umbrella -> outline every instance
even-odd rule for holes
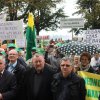
[[[88,43],[76,41],[72,41],[66,44],[64,44],[60,47],[58,49],[61,53],[69,55],[79,55],[83,52],[89,52],[91,55],[96,53],[97,52],[97,48],[95,46]]]

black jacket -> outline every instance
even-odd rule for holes
[[[17,66],[16,64],[15,68],[13,72],[17,80],[17,82],[18,86],[21,82],[22,76],[23,78],[23,74],[26,70],[26,69],[23,65],[22,66],[18,60],[17,62]],[[9,66],[8,64],[5,69],[7,70]]]
[[[15,79],[14,75],[9,72],[5,70],[4,71],[1,78],[0,79],[0,92],[3,96],[3,100],[15,100],[16,92],[16,88],[17,90],[16,85],[17,87],[16,81],[16,77]]]
[[[54,95],[54,100],[85,100],[86,91],[85,86],[85,82],[83,78],[81,78],[74,73],[71,73],[67,78],[63,78],[61,73],[58,73],[54,75],[54,79],[52,83],[52,91]]]
[[[37,94],[37,96],[35,96],[34,91],[34,84],[35,74],[37,74],[36,70],[33,68],[35,67],[33,67],[29,69],[25,72],[22,84],[20,90],[21,88],[20,92],[21,92],[20,96],[21,94],[21,100],[54,100],[52,99],[53,95],[52,97],[51,86],[50,88],[52,80],[54,72],[53,71],[46,63],[43,70],[44,71],[39,74],[42,76],[42,80],[40,86],[38,90],[39,90]]]
[[[13,73],[15,75],[17,82],[17,96],[15,100],[19,100],[17,99],[20,98],[20,93],[19,88],[20,90],[20,85],[21,85],[24,73],[26,70],[26,68],[22,65],[21,65],[19,61],[17,61],[17,65],[16,65],[14,70]],[[8,69],[9,65],[7,65],[6,67],[6,71]]]

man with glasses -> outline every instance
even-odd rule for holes
[[[85,83],[84,79],[78,76],[74,73],[71,61],[69,58],[63,57],[65,58],[62,58],[60,62],[60,66],[61,72],[58,73],[54,75],[54,79],[52,83],[52,91],[54,95],[54,100],[85,100],[86,91],[85,87]]]

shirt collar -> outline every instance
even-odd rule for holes
[[[17,64],[17,60],[16,62],[12,64],[14,68]],[[9,66],[11,64],[10,62]]]
[[[3,74],[4,72],[4,68],[0,73]]]

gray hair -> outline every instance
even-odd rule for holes
[[[69,61],[71,65],[73,65],[72,60],[71,58],[67,57],[63,57],[60,61],[60,65],[62,62],[63,61]]]
[[[34,57],[33,55],[32,59],[37,57],[42,56],[43,58],[45,57],[41,54],[36,53],[35,55],[34,53]]]
[[[9,51],[8,54],[8,55],[13,52],[17,54],[18,56],[18,53],[16,49],[13,49]]]
[[[79,58],[81,57],[78,55],[75,55],[74,58],[76,57]]]

